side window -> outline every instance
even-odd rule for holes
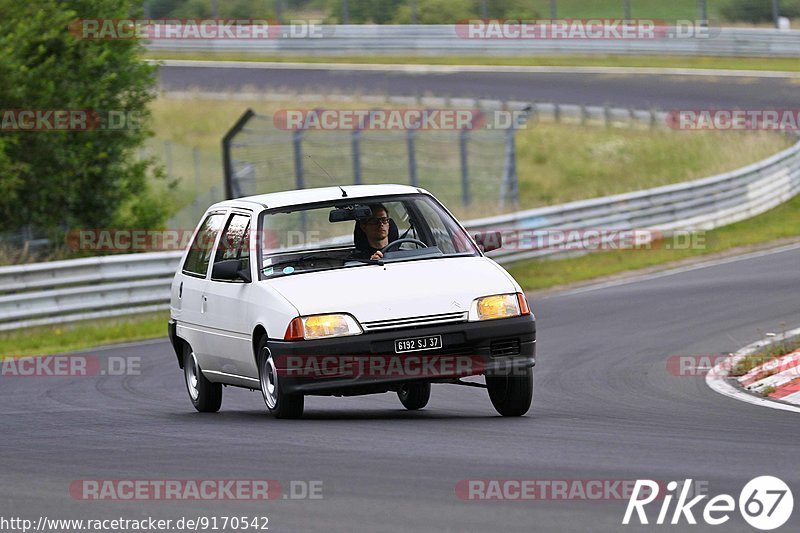
[[[195,276],[205,277],[207,271],[215,240],[223,225],[225,218],[225,214],[211,214],[205,220],[196,234],[183,266],[183,272]]]
[[[238,259],[242,260],[242,265],[244,269],[249,269],[249,238],[250,216],[241,214],[232,214],[220,241],[215,258],[215,263],[221,261],[232,259]]]

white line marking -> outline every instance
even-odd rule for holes
[[[800,79],[800,72],[677,68],[577,66],[573,67],[533,66],[458,65],[401,64],[321,63],[283,62],[194,60],[166,59],[162,60],[145,60],[149,63],[172,67],[263,69],[290,70],[355,71],[400,72],[423,74],[428,73],[444,74],[477,72],[496,73],[584,74],[619,75],[665,75],[711,77],[739,77],[793,79]]]

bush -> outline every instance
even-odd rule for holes
[[[417,0],[417,23],[422,24],[454,24],[462,20],[479,17],[475,4],[472,0]],[[399,24],[407,24],[411,22],[411,6],[407,3],[398,9],[397,14],[392,21]]]
[[[754,23],[773,21],[772,6],[771,0],[726,0],[720,7],[720,13],[726,19],[732,21],[738,21]],[[780,4],[779,9],[780,15],[791,18],[800,17],[800,0],[780,0]]]
[[[349,23],[354,24],[367,23],[384,24],[389,22],[394,18],[399,7],[403,4],[403,0],[347,0]],[[342,0],[336,0],[331,3],[330,14],[332,23],[342,23],[342,9],[343,5]]]

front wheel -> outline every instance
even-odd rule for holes
[[[304,406],[304,396],[300,394],[287,394],[283,391],[277,368],[272,354],[267,345],[265,338],[260,341],[258,355],[258,362],[259,378],[263,397],[268,410],[277,418],[284,418],[289,419],[302,417]]]
[[[524,369],[516,369],[505,375],[486,375],[486,383],[490,399],[497,412],[503,416],[521,416],[527,413],[532,403],[534,383],[533,378],[533,367]]]
[[[200,368],[195,355],[190,346],[185,345],[184,352],[184,371],[187,390],[193,405],[198,412],[216,412],[220,409],[222,401],[222,385],[219,383],[212,383],[204,376]]]
[[[430,383],[412,383],[410,384],[405,384],[397,393],[400,400],[404,407],[409,410],[417,410],[426,406],[430,397],[431,387]]]

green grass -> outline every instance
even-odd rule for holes
[[[776,387],[774,386],[769,386],[764,388],[764,389],[760,391],[760,394],[765,397],[769,396],[771,394],[776,391]]]
[[[343,56],[306,56],[286,54],[278,55],[265,55],[253,53],[213,53],[151,52],[143,56],[148,59],[173,59],[196,60],[284,62],[317,63],[335,64],[348,63],[356,64],[471,65],[509,66],[620,67],[679,68],[734,70],[769,70],[793,72],[800,72],[800,61],[794,58],[769,58],[654,56],[591,56],[571,55],[511,56],[505,57],[483,56],[371,55]]]
[[[688,249],[668,249],[664,247],[647,250],[619,250],[595,253],[583,256],[559,260],[534,260],[518,262],[505,266],[526,291],[545,289],[638,269],[668,264],[677,261],[726,251],[733,248],[750,246],[800,235],[800,195],[784,204],[753,218],[703,233],[705,246]]]
[[[746,374],[753,369],[770,361],[777,358],[790,353],[800,348],[800,338],[791,338],[793,339],[779,341],[768,345],[762,349],[739,360],[735,367],[731,370],[730,375],[734,377],[738,377]],[[762,392],[765,396],[769,393]]]
[[[37,327],[0,333],[0,357],[19,356],[46,355],[75,351],[112,343],[117,343],[162,337],[166,336],[168,312],[160,312],[125,317],[85,321],[68,324]]]
[[[787,138],[764,132],[681,132],[662,129],[586,126],[532,120],[517,135],[517,164],[520,186],[520,208],[524,209],[613,194],[694,179],[736,169],[772,155],[791,144]],[[220,139],[234,121],[249,107],[266,116],[287,108],[346,108],[403,107],[395,105],[336,101],[332,95],[324,102],[263,100],[241,101],[230,99],[211,100],[199,98],[177,99],[161,96],[152,105],[157,147],[169,142],[172,162],[172,177],[179,178],[185,198],[195,198],[195,190],[208,191],[211,186],[222,188],[220,149]],[[443,140],[434,133],[422,133],[418,143],[421,185],[430,189],[454,210],[458,217],[466,220],[500,213],[495,197],[502,169],[502,146],[477,143],[470,150],[470,165],[474,165],[472,185],[475,201],[469,209],[460,207],[460,182],[457,140]],[[405,182],[407,157],[404,137],[395,143],[369,144],[386,133],[364,133],[362,144],[362,162],[365,180],[376,179]],[[284,188],[290,188],[293,181],[290,136],[284,132],[281,143],[242,154],[260,160],[272,157],[281,162],[281,170],[271,172]],[[346,182],[352,177],[349,150],[338,152],[335,158],[324,150],[314,154],[326,169]],[[308,186],[329,185],[329,180],[311,164],[306,170]],[[438,166],[425,174],[422,165],[430,161],[434,152]],[[191,156],[193,145],[202,162],[198,171]],[[182,222],[193,227],[198,214]],[[491,149],[497,152],[492,159]]]
[[[673,0],[669,1],[659,0],[632,0],[631,5],[631,17],[636,18],[653,18],[665,20],[686,19],[699,19],[699,14],[696,0]],[[593,0],[589,3],[585,0],[557,0],[557,16],[567,18],[588,18],[593,17],[622,18],[624,14],[623,2],[619,0]],[[525,4],[526,8],[532,9],[542,17],[550,17],[549,0],[532,0]],[[708,17],[713,20],[719,17],[718,8],[719,3],[712,0],[708,5]]]
[[[786,138],[767,134],[732,135],[724,132],[705,132],[711,135],[695,136],[691,133],[668,130],[591,127],[542,123],[520,132],[517,137],[518,168],[522,208],[558,204],[574,200],[598,197],[705,177],[736,169],[769,156],[791,144]]]
[[[631,16],[635,18],[684,19],[698,19],[697,0],[674,0],[667,2],[660,0],[632,0],[631,5]],[[565,18],[616,17],[620,18],[624,16],[623,2],[619,0],[593,0],[589,3],[585,0],[557,0],[557,16]],[[531,11],[539,17],[550,17],[550,0],[529,0],[523,4],[527,12]],[[709,17],[717,17],[717,12],[715,8],[714,11],[709,13]],[[713,1],[709,4],[709,9],[717,7]]]

